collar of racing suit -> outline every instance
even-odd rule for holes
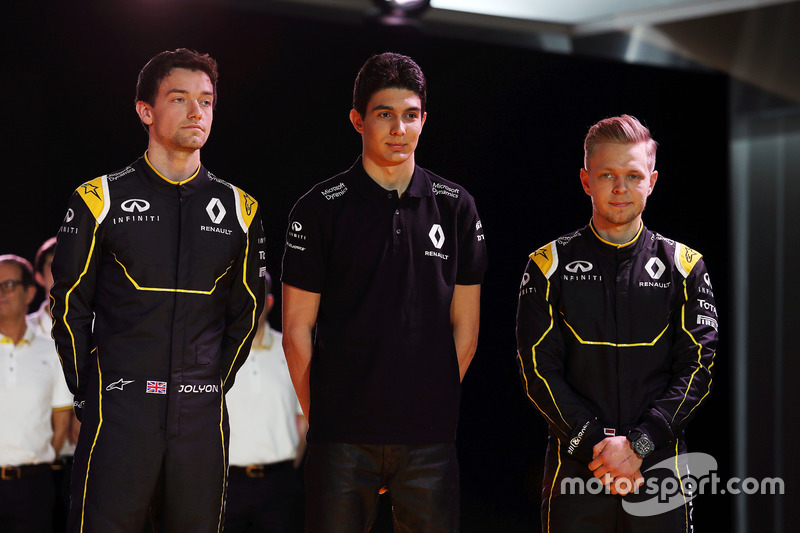
[[[641,222],[639,230],[634,238],[629,242],[622,244],[615,244],[602,238],[595,229],[591,221],[584,231],[591,234],[595,237],[592,241],[597,249],[601,254],[620,259],[633,256],[637,254],[644,248],[646,244],[652,237],[651,232]]]
[[[179,183],[167,179],[158,172],[150,163],[146,153],[132,164],[133,167],[138,171],[137,174],[141,176],[150,186],[159,192],[174,197],[190,195],[206,186],[210,180],[208,172],[201,163],[194,175]]]

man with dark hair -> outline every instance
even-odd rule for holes
[[[263,303],[263,231],[257,202],[242,190],[214,176],[200,163],[200,154],[211,129],[215,99],[216,64],[209,56],[183,49],[159,53],[141,70],[136,113],[148,130],[149,144],[144,156],[122,170],[83,183],[73,195],[59,235],[52,267],[54,282],[52,292],[53,334],[82,425],[74,460],[69,531],[141,532],[149,514],[158,531],[221,531],[223,522],[228,450],[228,422],[224,399],[249,351]]]
[[[593,215],[589,226],[557,239],[531,254],[520,288],[517,318],[518,359],[526,395],[547,420],[550,430],[543,485],[542,532],[691,532],[691,496],[683,483],[687,470],[683,430],[710,392],[718,326],[712,286],[701,255],[685,245],[646,229],[641,216],[658,177],[655,167],[656,144],[647,128],[632,116],[624,115],[602,120],[590,129],[585,140],[584,168],[580,171],[581,184],[592,201]],[[657,489],[672,484],[678,493],[675,505],[663,504],[671,494],[659,494]],[[592,490],[592,482],[602,484],[607,490]]]
[[[306,528],[313,533],[368,531],[376,516],[379,492],[387,489],[391,498],[395,527],[399,531],[456,532],[459,524],[459,486],[455,439],[462,379],[476,350],[479,321],[480,287],[486,265],[484,236],[473,198],[462,187],[415,165],[414,152],[426,118],[424,75],[409,57],[389,53],[371,57],[361,69],[355,84],[351,122],[362,138],[362,155],[349,170],[317,185],[299,200],[291,212],[283,265],[283,342],[293,382],[310,427],[306,474]]]
[[[44,241],[36,252],[33,264],[35,281],[44,290],[44,298],[38,310],[26,316],[27,326],[37,334],[51,342],[52,319],[50,313],[50,289],[53,283],[51,265],[57,238],[54,236]],[[62,446],[57,451],[57,461],[54,466],[53,473],[57,488],[56,509],[54,515],[54,527],[59,530],[63,530],[69,506],[69,488],[74,452],[80,427],[80,423],[71,408],[68,411],[68,430]]]
[[[50,467],[66,437],[69,423],[72,398],[64,382],[57,356],[51,342],[34,332],[26,323],[25,314],[36,293],[31,265],[26,259],[13,255],[1,255],[0,260],[0,398],[0,414],[2,418],[2,430],[0,434],[0,530],[11,533],[32,531],[43,532],[52,531],[52,516],[56,496]]]
[[[29,314],[26,318],[29,327],[33,329],[37,334],[44,336],[49,339],[51,336],[52,320],[50,314],[50,289],[53,283],[51,267],[55,246],[57,241],[56,237],[51,237],[42,244],[37,251],[34,261],[34,274],[36,282],[44,291],[44,298],[38,310]]]

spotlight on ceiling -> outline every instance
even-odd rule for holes
[[[404,25],[409,23],[413,18],[417,17],[430,7],[430,0],[373,0],[373,2],[379,9],[381,13],[380,20],[383,24],[396,25]]]

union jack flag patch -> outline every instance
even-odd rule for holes
[[[148,380],[146,383],[146,393],[157,394],[166,394],[167,390],[167,382],[159,381],[152,381]]]

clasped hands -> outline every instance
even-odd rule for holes
[[[633,451],[626,436],[616,436],[606,438],[593,447],[593,460],[587,465],[595,477],[601,481],[604,486],[608,487],[612,494],[623,496],[631,492],[635,492],[645,481],[640,471],[642,460]]]

